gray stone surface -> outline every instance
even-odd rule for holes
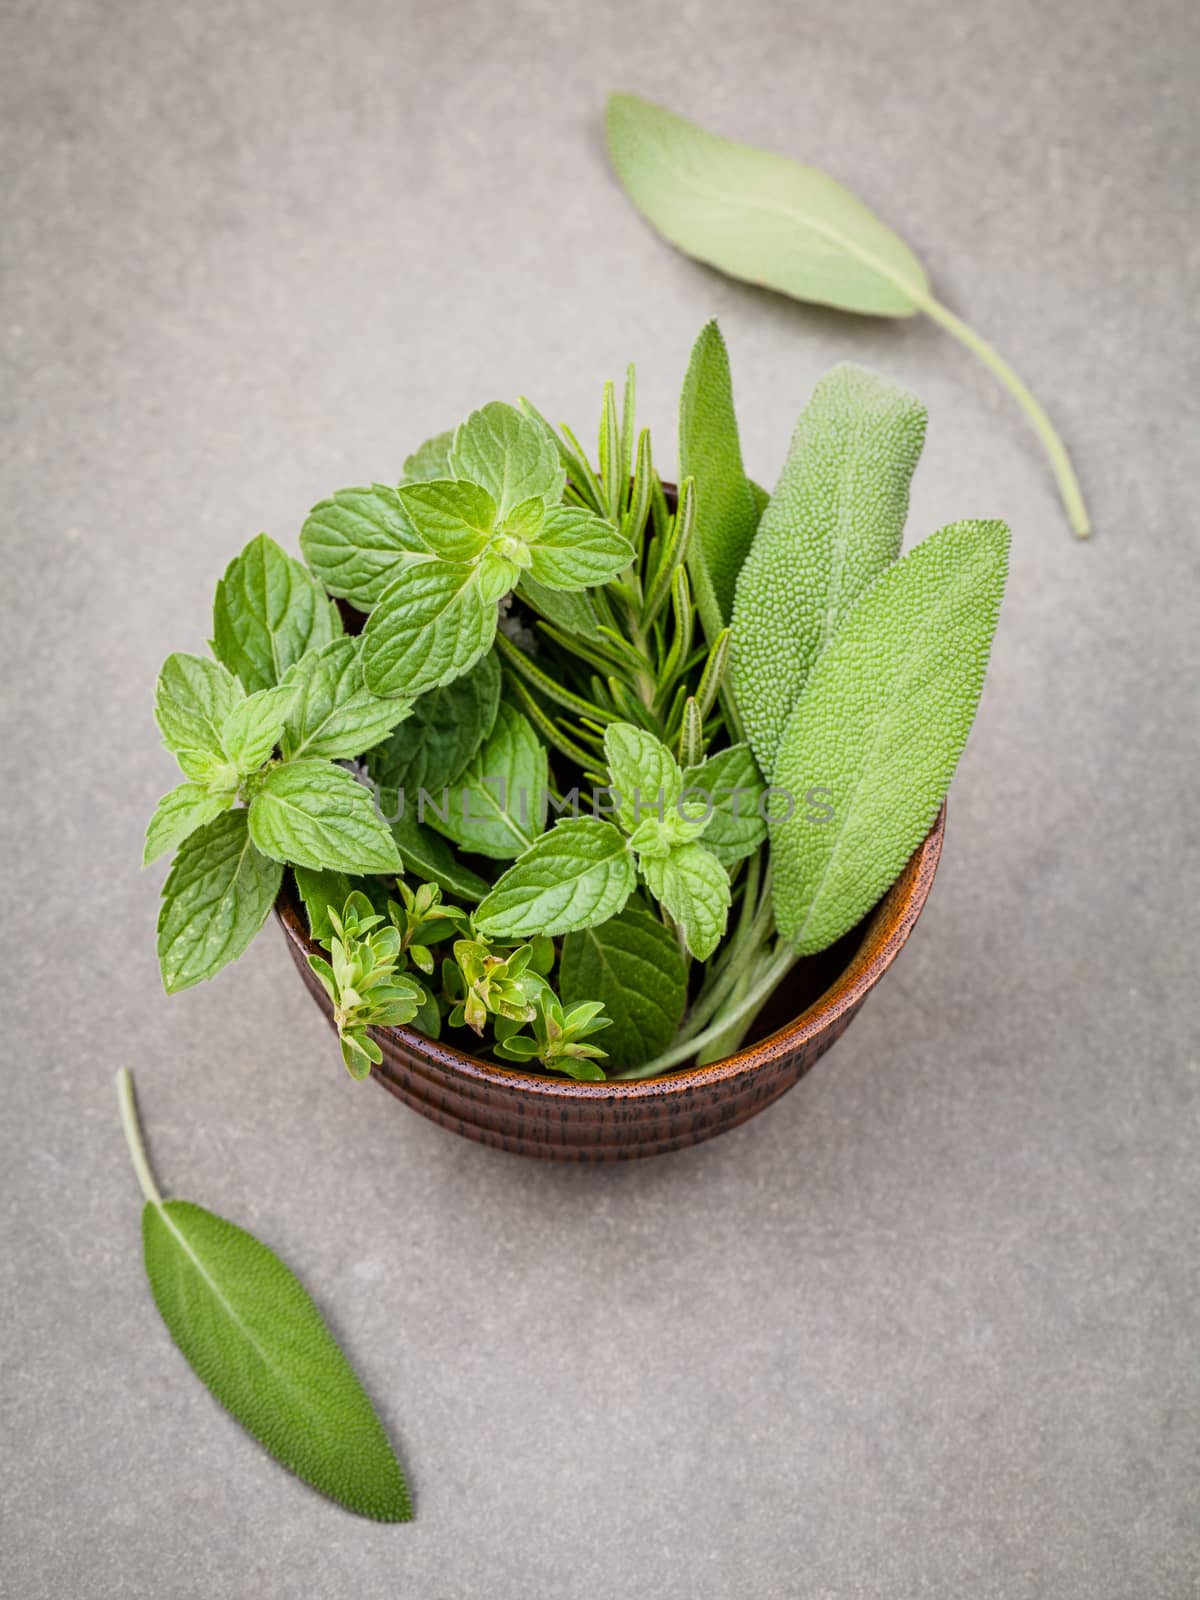
[[[894,4],[887,0],[663,4],[64,3],[7,5],[0,82],[3,125],[4,942],[2,1592],[19,1600],[654,1594],[1182,1600],[1197,1593],[1197,892],[1196,163],[1197,10],[1189,3]],[[557,1170],[474,1148],[349,1081],[273,930],[220,981],[168,1002],[158,988],[151,937],[160,873],[136,870],[144,818],[172,776],[150,720],[150,685],[166,651],[203,647],[210,587],[230,556],[259,527],[292,544],[309,503],[339,485],[394,473],[406,447],[489,398],[523,392],[590,429],[600,380],[634,357],[664,457],[691,337],[715,313],[729,336],[750,467],[769,481],[811,382],[835,358],[857,357],[911,381],[933,415],[911,519],[914,537],[957,515],[1005,515],[1016,532],[1012,584],[983,711],[955,787],[945,860],[925,919],[897,968],[832,1056],[774,1111],[702,1150],[621,1170]],[[930,324],[879,325],[793,306],[686,263],[641,226],[606,171],[598,123],[603,91],[622,84],[832,169],[908,234],[946,296],[1021,366],[1073,443],[1099,531],[1089,547],[1067,538],[1042,458],[1013,407],[981,369]],[[138,1257],[138,1196],[116,1122],[112,1072],[132,1062],[163,1183],[245,1223],[299,1268],[377,1397],[411,1475],[420,1514],[411,1528],[377,1528],[328,1506],[266,1460],[188,1374],[151,1306]]]

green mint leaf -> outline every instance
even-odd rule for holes
[[[222,727],[233,708],[245,696],[241,684],[224,666],[207,658],[175,652],[164,662],[156,685],[155,716],[166,746],[176,754],[182,751],[202,753],[222,765],[226,759],[221,737]]]
[[[585,640],[597,641],[599,624],[596,612],[589,596],[583,591],[564,592],[551,589],[535,580],[530,573],[523,573],[518,588],[518,594],[538,615],[564,632]]]
[[[283,734],[284,726],[295,697],[291,682],[272,688],[255,691],[233,708],[223,725],[221,735],[226,754],[241,778],[253,774],[268,760]]]
[[[363,670],[366,686],[379,696],[402,695],[413,698],[466,672],[492,646],[497,619],[495,603],[487,604],[481,591],[477,566],[431,560],[414,566],[383,593],[363,632]]]
[[[497,524],[497,505],[487,490],[475,483],[449,479],[417,483],[401,487],[398,492],[406,514],[424,544],[442,560],[466,563],[481,554],[491,540]]]
[[[767,827],[760,809],[764,786],[748,744],[739,744],[728,747],[684,772],[682,796],[686,800],[701,800],[709,809],[709,820],[703,835],[705,846],[726,866],[753,853],[767,836]]]
[[[343,490],[314,507],[301,530],[300,543],[304,557],[330,594],[344,598],[360,610],[369,611],[398,574],[403,561],[429,553],[410,523],[397,491],[384,485]]]
[[[518,710],[501,703],[492,733],[451,788],[432,797],[433,803],[425,809],[425,820],[469,852],[495,859],[511,859],[521,855],[544,830],[548,804],[548,753],[529,722]]]
[[[632,561],[633,551],[628,540],[609,522],[581,507],[558,506],[547,511],[529,551],[531,576],[538,583],[551,590],[568,591],[602,585],[618,575]]]
[[[410,803],[415,805],[421,787],[432,795],[454,783],[494,727],[503,679],[496,652],[488,651],[470,671],[439,688],[428,691],[413,702],[410,716],[390,738],[368,754],[367,762],[372,778],[381,786],[404,790]]]
[[[771,825],[775,910],[779,930],[803,956],[824,949],[856,924],[880,899],[929,829],[944,798],[974,718],[1003,592],[1009,544],[1008,530],[1000,522],[960,522],[931,535],[868,589],[817,663],[784,733],[776,766],[775,785],[797,798],[814,784],[827,791],[833,818],[814,822],[807,807],[797,803],[789,819]]]
[[[670,1045],[682,1016],[687,1001],[687,969],[676,939],[656,916],[639,906],[628,905],[620,915],[595,927],[568,935],[563,943],[558,980],[563,1004],[570,1007],[586,1000],[600,1001],[612,1023],[602,1039],[611,1069],[621,1070],[641,1066]]]
[[[680,399],[679,440],[681,481],[693,478],[697,501],[696,526],[687,551],[687,564],[706,637],[714,641],[732,615],[736,581],[758,527],[759,506],[743,467],[727,349],[716,322],[709,322],[701,332],[694,346]]]
[[[179,848],[165,883],[157,929],[157,952],[166,993],[176,993],[212,976],[246,949],[265,921],[279,890],[283,867],[261,854],[249,837],[245,809],[228,810],[191,834]]]
[[[529,544],[537,538],[547,519],[547,506],[540,496],[532,496],[518,504],[505,519],[503,525],[505,533],[513,538]]]
[[[726,870],[703,843],[694,842],[678,845],[663,857],[639,856],[639,865],[648,888],[680,927],[689,950],[697,959],[705,960],[713,953],[724,934],[731,897],[729,880]]]
[[[682,787],[682,773],[671,752],[652,734],[629,723],[612,723],[604,734],[605,752],[617,815],[626,832],[631,833],[646,820],[657,817],[661,820],[677,805]]]
[[[449,460],[453,475],[484,487],[495,501],[501,521],[520,503],[536,495],[549,507],[560,502],[566,479],[553,441],[536,421],[507,404],[492,402],[474,413],[456,430]]]
[[[281,749],[285,760],[316,756],[332,759],[354,759],[386,737],[411,712],[411,701],[393,697],[381,698],[371,693],[363,683],[360,640],[343,637],[301,659],[286,679],[295,696],[282,736]]]
[[[318,649],[342,631],[339,618],[310,571],[264,534],[257,535],[232,562],[217,587],[213,613],[213,650],[220,661],[238,676],[247,692],[269,689],[279,683],[292,665],[309,649]]]
[[[178,846],[192,833],[230,808],[236,797],[236,790],[213,793],[197,782],[188,782],[179,786],[160,799],[147,829],[142,865],[147,865]]]
[[[453,475],[450,468],[449,457],[454,435],[453,430],[448,430],[433,437],[426,441],[404,461],[402,472],[402,486],[406,483],[448,478]]]
[[[622,910],[636,883],[635,870],[623,836],[610,823],[587,817],[560,820],[504,873],[475,913],[475,926],[486,938],[518,939],[540,935],[553,937],[602,923]]]
[[[860,595],[899,554],[908,505],[909,485],[923,442],[927,413],[911,392],[861,368],[843,364],[822,377],[796,426],[789,454],[737,583],[733,626],[732,685],[750,742],[763,773],[771,779],[780,737],[811,668]]]
[[[390,829],[405,868],[423,881],[435,883],[458,901],[476,903],[488,895],[490,884],[461,863],[444,839],[427,827],[421,825],[415,815],[415,802],[409,802],[399,814],[390,806],[396,791],[381,791],[385,812],[391,818]]]
[[[330,907],[340,913],[354,887],[347,875],[341,872],[321,871],[297,866],[292,869],[298,891],[305,908],[312,937],[324,944],[333,932],[329,917]]]
[[[267,771],[249,807],[249,834],[259,850],[276,861],[321,870],[338,870],[356,875],[400,873],[401,864],[391,833],[376,812],[371,793],[347,771],[325,760],[309,759],[283,763]]]

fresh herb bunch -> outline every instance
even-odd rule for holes
[[[554,429],[532,405],[489,404],[408,457],[398,484],[343,490],[316,506],[301,531],[302,564],[261,534],[231,564],[216,592],[211,657],[172,655],[159,678],[155,715],[186,780],[160,802],[147,833],[146,860],[177,846],[159,918],[159,957],[169,993],[210,977],[251,942],[291,868],[323,956],[311,961],[333,1004],[347,1067],[361,1077],[380,1056],[371,1028],[400,1023],[577,1078],[640,1077],[733,1050],[767,997],[798,959],[833,944],[877,904],[929,828],[945,795],[976,710],[1003,589],[1009,536],[1000,522],[952,523],[900,559],[910,480],[924,439],[925,411],[910,392],[858,367],[838,366],[820,382],[799,421],[776,490],[769,496],[744,473],[725,344],[710,323],[693,349],[679,408],[680,491],[665,489],[635,412],[634,375],[604,390],[596,466],[569,428]]]

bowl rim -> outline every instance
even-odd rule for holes
[[[652,1100],[709,1088],[751,1074],[793,1052],[857,1006],[891,965],[915,925],[928,898],[944,841],[946,809],[944,801],[930,830],[897,879],[865,921],[862,941],[854,956],[830,986],[800,1014],[772,1034],[716,1062],[702,1066],[686,1065],[652,1078],[625,1081],[581,1082],[568,1078],[556,1079],[478,1058],[406,1026],[372,1029],[459,1079],[493,1089],[504,1087],[551,1102],[625,1101]],[[289,942],[305,957],[321,949],[310,936],[290,875],[286,873],[274,909]]]

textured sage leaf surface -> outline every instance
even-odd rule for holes
[[[399,697],[377,697],[366,688],[362,675],[360,640],[342,637],[303,658],[293,669],[286,682],[295,692],[280,747],[285,758],[316,757],[351,760],[383,739],[410,713],[412,703]]]
[[[331,594],[344,598],[359,609],[368,612],[397,576],[397,563],[407,557],[428,553],[406,514],[396,490],[383,485],[342,490],[312,509],[301,531],[300,542],[305,559]]]
[[[213,793],[197,782],[187,782],[174,789],[159,801],[147,829],[142,864],[149,864],[168,851],[174,849],[193,832],[231,807],[236,797],[235,790]]]
[[[656,916],[639,906],[629,905],[621,914],[599,925],[567,936],[563,944],[559,977],[560,995],[566,1007],[589,1001],[601,1001],[612,1026],[604,1031],[602,1043],[607,1056],[606,1067],[618,1070],[640,1066],[670,1045],[687,1000],[687,968],[675,937]]]
[[[862,592],[899,554],[908,507],[909,485],[924,439],[926,411],[909,391],[857,366],[841,365],[821,379],[796,426],[789,454],[737,583],[733,615],[732,683],[749,739],[763,773],[771,779],[780,737],[814,662]]]
[[[766,838],[766,824],[760,809],[764,786],[748,744],[738,744],[727,748],[683,773],[682,799],[702,799],[710,814],[703,836],[705,846],[724,864],[728,865],[750,855]]]
[[[368,754],[368,768],[378,784],[404,790],[410,802],[415,805],[420,788],[432,794],[455,782],[494,726],[499,704],[502,678],[499,662],[494,652],[489,652],[467,672],[443,686],[424,693],[413,703],[411,714],[395,734]]]
[[[363,667],[365,684],[376,694],[414,697],[447,682],[468,670],[492,646],[497,622],[496,606],[484,599],[479,585],[479,565],[432,560],[412,565],[383,593],[363,632]]]
[[[504,873],[476,911],[475,924],[487,938],[522,939],[542,935],[553,937],[600,923],[620,912],[635,886],[636,874],[626,841],[612,824],[589,817],[561,819]]]
[[[415,814],[415,804],[410,801],[402,812],[390,806],[395,791],[381,792],[386,814],[393,818],[390,828],[405,869],[414,874],[423,882],[433,882],[459,903],[477,903],[489,892],[489,883],[459,861],[448,843],[430,828],[421,824]]]
[[[344,769],[321,759],[287,762],[268,770],[249,807],[249,834],[260,851],[277,861],[322,870],[338,870],[357,875],[400,872],[401,864],[391,833],[378,815],[371,792]]]
[[[242,1229],[192,1202],[170,1200],[144,1205],[142,1224],[145,1265],[155,1302],[176,1344],[213,1395],[274,1457],[310,1485],[352,1511],[382,1521],[409,1521],[412,1509],[404,1477],[382,1427],[360,1383],[299,1280],[271,1251]]]
[[[724,934],[731,897],[729,878],[724,867],[701,842],[679,844],[663,857],[640,856],[639,865],[650,891],[680,926],[689,950],[697,959],[706,960],[713,952]]]
[[[817,783],[831,792],[832,820],[814,824],[803,807],[771,828],[775,910],[779,930],[803,955],[822,950],[851,928],[877,903],[929,829],[948,788],[977,708],[1005,581],[1009,537],[1003,523],[962,521],[936,532],[880,577],[861,599],[816,664],[781,742],[774,782],[794,795]]]
[[[245,695],[240,683],[226,667],[208,658],[176,652],[166,658],[157,680],[155,696],[155,717],[165,743],[173,752],[186,751],[203,752],[219,764],[225,761],[225,753],[221,733],[227,718]]]
[[[559,503],[566,482],[554,441],[541,424],[505,403],[493,402],[474,412],[456,431],[448,459],[454,476],[484,487],[495,502],[501,521],[522,502],[536,496],[549,506]]]
[[[715,322],[710,322],[701,332],[692,353],[680,400],[679,441],[681,482],[692,476],[697,500],[696,525],[686,557],[705,634],[712,642],[731,618],[737,577],[754,538],[759,518],[759,506],[752,485],[745,475],[733,402],[731,373],[725,343]]]
[[[190,834],[179,848],[164,886],[157,930],[157,950],[164,987],[168,993],[176,993],[210,977],[243,952],[263,925],[280,887],[283,867],[260,852],[249,838],[246,809],[229,810]]]
[[[496,859],[512,859],[522,854],[544,830],[548,803],[548,754],[529,721],[511,706],[501,703],[492,732],[458,779],[426,808],[426,820],[469,852]]]
[[[268,689],[280,682],[290,667],[309,649],[319,649],[342,630],[337,614],[311,572],[266,535],[261,533],[236,557],[217,586],[213,616],[213,649],[218,658],[237,675],[248,692]]]
[[[607,120],[609,151],[618,176],[645,217],[679,249],[730,274],[801,298],[855,311],[886,316],[907,316],[922,308],[931,288],[924,268],[909,247],[850,192],[823,172],[775,153],[727,140],[653,103],[626,93],[609,98]]]

